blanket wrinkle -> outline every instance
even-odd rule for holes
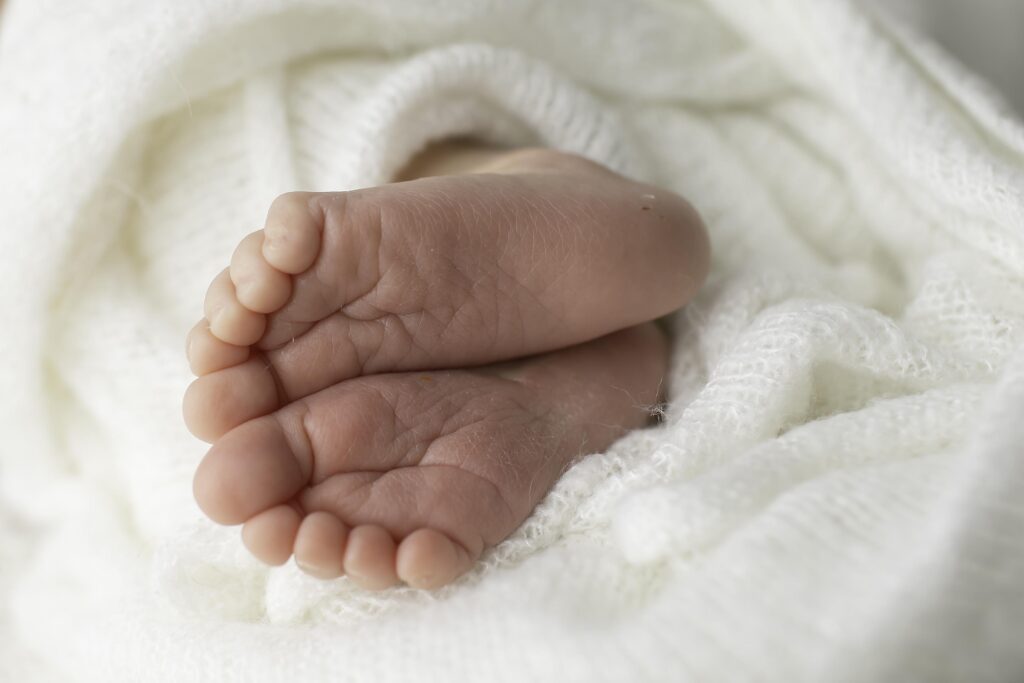
[[[1024,125],[973,75],[909,27],[858,0],[446,0],[268,0],[8,1],[0,28],[0,244],[7,333],[1,337],[0,418],[7,433],[0,462],[0,680],[37,681],[617,681],[1024,680],[1024,595],[1017,585],[1024,569],[1024,459],[1019,457],[1024,406]],[[629,435],[571,468],[523,525],[457,584],[432,594],[399,587],[378,595],[344,581],[319,582],[290,566],[268,569],[248,556],[234,531],[204,521],[191,498],[191,475],[204,450],[180,425],[180,398],[189,379],[180,346],[209,280],[278,193],[292,189],[343,190],[384,182],[432,140],[466,135],[508,145],[543,144],[575,152],[688,197],[712,232],[714,260],[710,282],[691,305],[676,314],[664,423]]]

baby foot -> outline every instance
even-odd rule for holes
[[[265,229],[243,239],[226,270],[215,279],[206,296],[205,318],[189,335],[189,357],[198,378],[185,399],[185,420],[194,434],[210,442],[244,422],[344,380],[372,373],[478,365],[561,348],[656,318],[682,306],[694,293],[707,271],[708,245],[701,223],[687,203],[670,192],[635,183],[581,158],[545,151],[514,154],[492,173],[431,178],[344,193],[283,195],[272,205]]]
[[[432,588],[447,584],[471,567],[480,554],[516,529],[574,458],[605,448],[626,430],[644,426],[657,399],[660,378],[665,368],[665,341],[652,323],[504,368],[376,375],[344,381],[234,429],[215,443],[195,474],[195,496],[204,512],[217,523],[243,525],[243,540],[255,557],[276,566],[293,556],[306,572],[324,579],[347,575],[365,587],[379,590],[402,580],[413,587]]]
[[[214,444],[195,476],[195,495],[202,509],[216,522],[244,525],[242,537],[255,555],[270,563],[285,562],[292,553],[307,572],[328,577],[346,573],[371,588],[402,580],[421,587],[439,586],[465,571],[482,551],[512,533],[573,457],[604,448],[625,429],[641,426],[656,399],[665,361],[665,345],[651,325],[602,336],[671,311],[689,300],[707,271],[707,240],[699,221],[685,201],[670,193],[626,180],[588,161],[556,153],[531,151],[506,156],[485,174],[425,179],[346,193],[285,195],[273,204],[265,230],[246,237],[207,294],[204,320],[189,334],[188,355],[197,378],[184,397],[185,421],[194,434]],[[517,366],[427,374],[375,374],[484,364],[590,341],[581,346],[532,359]]]

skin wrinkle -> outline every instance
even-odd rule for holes
[[[527,432],[526,437],[528,451],[534,453],[544,453],[541,463],[549,468],[551,462],[559,460],[555,455],[563,449],[560,444],[568,437],[564,435],[568,431],[563,425],[559,425],[558,421],[545,417],[538,420],[543,424],[548,425],[548,429],[541,433]],[[527,483],[527,490],[532,501],[537,481],[544,473],[546,467],[528,468],[529,476]],[[564,434],[557,447],[552,447],[550,438],[559,433]],[[560,476],[568,466],[568,462],[559,467],[556,476]],[[550,416],[554,412],[549,408],[547,412]],[[545,444],[549,446],[545,449]]]
[[[356,346],[356,353],[358,369],[357,377],[372,373],[376,367],[387,367],[387,361],[380,359],[386,355],[390,358],[391,350],[387,345],[399,338],[409,346],[412,337],[399,318],[393,314],[378,312],[377,316],[371,319],[350,319],[345,313],[334,314],[344,316],[349,324],[345,327],[350,330],[359,327],[359,329],[379,328],[380,332],[375,338],[372,344],[363,343]],[[392,323],[398,322],[397,331]],[[385,355],[385,348],[389,350]]]
[[[377,278],[373,286],[356,300],[350,303],[343,309],[346,314],[352,316],[356,307],[365,303],[369,303],[379,310],[383,309],[391,314],[400,315],[426,308],[426,298],[429,294],[429,290],[423,286],[417,287],[411,285],[428,281],[416,255],[422,251],[410,244],[408,239],[403,236],[393,241],[383,237],[378,253],[378,263],[384,261],[383,253],[385,244],[397,242],[405,246],[399,250],[398,258],[388,258],[388,266],[378,265]],[[402,218],[387,224],[387,230],[392,232],[398,230],[403,233],[412,228],[403,224]],[[395,298],[391,291],[396,291],[406,296],[416,295],[405,302]],[[398,271],[399,275],[389,277],[390,273]],[[400,281],[397,285],[392,282],[396,277]]]
[[[449,315],[444,318],[443,327],[447,328],[458,315],[460,311],[465,310],[477,302],[473,292],[485,280],[485,276],[476,276],[463,270],[458,261],[449,257],[445,258],[446,267],[437,279],[440,286],[436,289],[445,293],[440,303],[433,300],[437,295],[432,293],[422,307],[436,319],[440,319],[435,312],[441,310],[451,311]]]
[[[298,270],[309,257],[313,272],[292,279],[292,297],[268,327],[283,353],[270,355],[276,375],[287,378],[289,396],[309,391],[301,406],[307,411],[288,418],[295,453],[285,454],[285,440],[272,447],[301,464],[303,447],[309,450],[310,477],[294,495],[300,509],[329,511],[349,525],[380,524],[397,537],[426,528],[450,536],[454,551],[427,535],[410,544],[403,563],[423,551],[439,553],[441,578],[457,553],[472,557],[512,532],[570,463],[645,419],[635,407],[663,369],[658,364],[626,362],[651,347],[651,335],[622,333],[578,347],[516,361],[515,356],[578,344],[640,314],[619,287],[650,249],[662,226],[648,218],[643,230],[625,240],[618,224],[630,219],[629,200],[643,188],[610,173],[593,173],[599,166],[551,152],[513,155],[537,166],[536,170],[511,169],[515,175],[449,177],[313,197],[324,214],[318,254],[307,225],[293,243],[297,250],[274,255]],[[464,366],[471,362],[492,363],[473,371],[442,371],[419,377],[414,368]],[[263,448],[262,427],[233,442],[242,451]],[[641,288],[656,289],[664,273],[641,271]],[[430,576],[429,562],[414,570],[404,564],[403,577]],[[654,292],[654,308],[674,295]],[[573,377],[573,385],[564,388],[559,377]],[[300,318],[316,319],[315,331]],[[236,465],[245,466],[232,445]],[[225,475],[246,476],[225,467]],[[298,340],[281,339],[292,331]]]
[[[428,390],[420,384],[415,386],[415,396],[410,404],[403,404],[402,399],[406,396],[405,392],[396,392],[394,397],[380,393],[381,398],[387,402],[394,417],[393,424],[397,427],[401,426],[401,431],[393,427],[391,441],[396,441],[407,433],[414,442],[407,449],[406,455],[399,459],[400,463],[410,462],[416,464],[423,461],[431,444],[472,426],[476,418],[470,418],[468,422],[458,419],[472,413],[476,401],[464,398],[463,393],[447,391],[437,396],[447,383],[443,383],[440,387],[434,384]],[[418,428],[407,424],[399,416],[408,410],[419,419],[428,414],[440,413],[444,416],[439,424],[430,420],[422,420],[424,426]],[[426,411],[416,408],[418,401],[427,401],[428,405]],[[427,433],[421,434],[424,429]]]
[[[302,197],[303,203],[320,228],[321,246],[314,264],[303,275],[314,278],[319,286],[313,288],[305,287],[306,296],[312,291],[322,300],[317,309],[326,312],[339,307],[344,300],[350,297],[349,289],[351,282],[340,269],[335,268],[333,259],[325,259],[322,255],[331,252],[329,242],[348,229],[349,225],[357,224],[361,226],[360,237],[366,241],[365,230],[372,229],[379,232],[381,223],[379,213],[376,223],[352,218],[352,192],[343,192],[330,195],[315,194],[305,197],[300,193],[290,193],[280,196],[273,204],[270,213],[273,214],[279,202],[295,201],[297,197]],[[306,333],[314,325],[324,319],[324,314],[314,315],[311,320],[294,317],[287,306],[274,314],[275,323],[296,324],[305,329],[267,350],[276,350]],[[382,241],[378,237],[373,241],[378,247]],[[376,275],[380,275],[379,254]],[[375,277],[370,280],[376,283],[380,277]]]
[[[331,263],[335,277],[330,278],[336,282],[322,282],[331,292],[339,294],[339,299],[331,307],[351,318],[360,319],[351,312],[363,301],[373,298],[387,273],[383,265],[383,251],[387,240],[384,234],[389,225],[383,213],[389,205],[385,202],[376,202],[365,198],[372,195],[362,194],[358,201],[362,204],[370,203],[373,210],[368,212],[375,220],[366,221],[364,215],[352,216],[352,212],[360,207],[353,207],[351,199],[344,203],[340,216],[332,219],[329,225],[325,225],[325,237],[317,263]],[[335,265],[336,260],[344,262],[346,237],[352,237],[355,232],[361,244],[357,267],[360,271],[368,263],[374,263],[375,267],[369,276],[357,270],[356,277]],[[341,252],[341,259],[325,259],[320,257],[330,251],[331,245]],[[368,282],[358,293],[351,293],[352,282]],[[366,258],[368,250],[376,258]],[[359,229],[348,227],[358,223]],[[330,240],[335,241],[333,245],[326,244]],[[331,215],[339,215],[336,209]]]
[[[397,442],[402,439],[405,435],[414,435],[414,427],[410,426],[402,417],[402,409],[400,403],[402,394],[398,391],[394,397],[392,397],[374,386],[373,390],[377,394],[381,401],[389,406],[389,410],[383,411],[390,417],[387,441],[392,442]],[[397,464],[398,468],[404,466],[406,458],[398,458]]]
[[[453,319],[447,329],[458,323],[470,334],[475,336],[480,340],[481,353],[495,355],[498,345],[503,342],[507,343],[508,338],[503,329],[502,320],[502,313],[505,308],[500,291],[500,281],[497,273],[492,270],[469,281],[469,288],[464,298],[453,312]]]
[[[514,301],[521,310],[525,294],[534,301],[534,309],[561,323],[566,319],[566,311],[550,308],[547,293],[559,289],[559,284],[572,276],[571,270],[557,270],[552,278],[538,288],[524,286],[521,279],[513,276],[504,268],[497,276],[492,305],[485,303],[481,291],[487,291],[487,278],[462,272],[457,260],[448,270],[460,272],[461,279],[472,282],[470,293],[455,298],[464,302],[450,316],[443,316],[444,311],[435,306],[429,317],[422,309],[431,308],[431,301],[423,302],[421,310],[413,320],[404,314],[414,305],[411,299],[397,306],[390,306],[393,312],[402,314],[398,321],[411,342],[408,348],[401,355],[406,358],[416,349],[426,350],[430,345],[419,343],[419,337],[429,334],[423,324],[427,319],[442,320],[440,328],[431,336],[437,340],[445,340],[452,329],[459,329],[458,320],[467,317],[467,311],[488,310],[499,319],[495,328],[500,332],[492,339],[491,348],[501,339],[525,338],[526,321],[522,313],[516,313],[514,327],[502,321],[507,306],[500,305],[498,301]],[[570,251],[586,254],[588,259],[594,258],[582,245],[596,238],[581,223],[574,226],[567,211],[547,198],[540,198],[530,211],[519,212],[521,219],[531,221],[526,227],[517,226],[514,213],[501,211],[499,220],[510,226],[498,234],[526,234],[529,241],[524,243],[535,256],[541,252],[563,253],[566,249],[565,240],[571,240]],[[355,309],[378,297],[381,286],[390,279],[383,262],[396,263],[393,259],[384,260],[382,247],[378,252],[378,280],[356,300],[345,305],[341,311],[352,318],[365,320],[371,316],[364,311],[358,316]],[[436,225],[436,215],[451,211],[452,199],[445,191],[439,197],[415,198],[425,204],[429,207],[422,214]],[[456,242],[467,241],[471,238],[466,232],[475,217],[483,213],[478,200],[472,200],[457,208],[472,217],[453,221],[460,231]],[[558,230],[543,230],[538,228],[544,213],[560,215],[563,226]],[[407,221],[407,213],[403,210],[395,219],[381,218],[381,223],[394,227],[405,233],[412,229],[400,224]],[[441,289],[448,291],[462,291],[466,285],[449,280],[450,285]],[[517,292],[501,285],[502,275],[517,284]],[[504,239],[498,256],[508,253],[513,240]],[[535,273],[539,259],[531,258],[528,273]],[[490,328],[482,319],[476,327]],[[587,207],[584,213],[593,215],[594,207]],[[498,191],[504,195],[510,189],[502,186]],[[407,291],[412,288],[391,286],[400,291]],[[339,221],[335,205],[333,221]],[[378,317],[382,315],[379,308],[372,314]],[[467,298],[473,305],[467,308]],[[392,323],[386,322],[386,326],[391,328]],[[469,315],[470,321],[477,316]],[[502,296],[501,291],[510,292]],[[548,327],[557,330],[559,326]],[[584,204],[577,202],[581,209]],[[465,326],[471,329],[470,322]]]
[[[300,413],[297,423],[299,429],[297,434],[281,421],[277,413],[273,413],[298,464],[303,475],[303,480],[309,484],[316,471],[316,457],[311,436],[311,427],[309,420],[311,413],[308,404],[304,401],[299,401],[296,408]]]
[[[391,270],[383,266],[384,245],[388,243],[388,239],[384,236],[384,232],[390,229],[394,222],[385,217],[385,206],[376,202],[376,220],[373,224],[376,265],[372,284],[352,300],[345,303],[335,315],[342,315],[351,321],[381,324],[384,329],[373,348],[360,353],[361,346],[356,345],[360,374],[366,374],[367,368],[375,366],[375,362],[389,342],[393,343],[396,334],[395,323],[401,332],[401,339],[405,341],[404,346],[408,349],[401,355],[406,357],[415,345],[415,335],[411,332],[401,316],[393,312],[383,311],[371,302],[374,298],[381,298],[379,289]],[[355,309],[359,307],[370,307],[373,313],[357,315]],[[335,229],[338,230],[341,223],[334,223]]]
[[[337,509],[349,509],[353,510],[345,517],[358,517],[360,510],[366,508],[374,497],[375,490],[386,480],[390,483],[396,480],[395,475],[406,470],[452,470],[456,475],[465,474],[481,482],[494,493],[493,499],[500,503],[508,520],[515,519],[516,515],[503,490],[495,481],[477,472],[446,463],[421,463],[411,466],[395,466],[383,471],[363,470],[335,474],[322,480],[321,484],[337,477],[349,477],[354,474],[364,474],[356,484],[333,493],[332,498]],[[469,553],[469,557],[477,557],[482,548],[497,543],[499,539],[485,538],[479,530],[476,534],[477,544],[473,544],[478,550]],[[410,517],[429,516],[430,505],[426,509],[413,511]],[[406,496],[408,500],[417,501],[421,499],[414,496]],[[356,497],[361,497],[360,501],[352,501]],[[459,539],[452,540],[462,544]],[[440,492],[435,496],[444,496]],[[323,509],[322,505],[314,509]],[[464,550],[470,550],[464,546]]]
[[[562,243],[567,239],[566,232],[575,233],[578,229],[564,227],[573,225],[572,217],[549,198],[530,197],[531,210],[526,213],[526,219],[532,222],[534,228],[543,228],[548,222],[547,216],[554,214],[560,217],[565,225],[556,230],[549,229],[545,230],[540,229],[526,230],[527,234],[531,235],[530,249],[531,257],[531,266],[522,279],[528,279],[533,276],[540,263],[544,263],[544,257],[538,258],[538,254],[553,253],[557,254],[568,253],[584,253],[576,249],[575,239],[567,251]],[[565,312],[551,310],[548,302],[544,301],[546,293],[556,286],[567,273],[565,269],[560,269],[555,272],[554,279],[541,284],[539,291],[521,284],[521,290],[529,294],[539,307],[549,313],[557,320],[564,320]],[[544,244],[538,245],[536,240],[541,240],[548,235],[555,243],[551,245]]]
[[[511,505],[505,497],[501,488],[494,482],[487,478],[468,470],[447,465],[435,464],[419,465],[425,469],[455,469],[458,473],[468,475],[484,484],[495,494],[491,497],[500,503],[508,519],[515,519],[515,514]],[[477,541],[472,550],[464,545],[459,538],[449,537],[454,541],[460,544],[468,553],[471,558],[475,558],[479,556],[484,547],[496,544],[500,539],[484,536],[483,531],[479,530],[475,535]],[[497,524],[493,526],[502,526]]]
[[[507,499],[504,490],[496,482],[485,476],[479,473],[466,469],[447,464],[439,464],[425,463],[417,466],[426,469],[453,469],[460,473],[466,474],[485,484],[492,490],[494,494],[493,498],[497,500],[501,505],[509,520],[517,518],[513,507]],[[479,534],[480,542],[479,546],[492,545],[501,539],[485,539],[481,533]],[[472,552],[471,556],[476,557],[479,552]]]
[[[548,327],[548,331],[565,329],[565,316],[559,312],[551,310],[547,304],[540,299],[542,293],[534,293],[530,288],[523,286],[513,275],[502,270],[506,281],[514,284],[518,290],[515,295],[505,294],[505,300],[516,301],[520,296],[524,296],[533,302],[536,310],[546,313],[548,318],[553,322],[552,326]],[[520,339],[525,340],[526,336],[526,325],[525,316],[521,313],[523,306],[519,304],[514,308],[518,314],[516,318],[519,323],[518,330]],[[520,344],[525,347],[525,341]]]
[[[445,304],[439,305],[429,301],[425,303],[418,319],[423,320],[428,312],[435,321],[441,320],[441,326],[434,336],[439,339],[444,339],[450,329],[458,323],[458,319],[466,317],[466,310],[487,310],[480,305],[480,298],[475,292],[486,280],[486,276],[465,271],[457,255],[445,255],[446,267],[442,270],[442,274],[434,278],[437,282],[446,282],[447,286],[438,287],[435,291],[444,291]],[[464,219],[453,221],[456,226],[464,226],[472,222]],[[475,327],[487,329],[486,320],[481,320]],[[450,315],[442,317],[438,313],[445,310],[451,310]],[[469,241],[471,237],[467,236],[463,239],[456,239],[457,243]],[[466,202],[475,214],[474,202]],[[452,296],[452,292],[459,292],[460,295]],[[444,210],[450,210],[449,206],[443,206]],[[476,235],[472,235],[473,240],[478,239]],[[469,315],[471,318],[480,316]],[[455,304],[450,303],[454,298]],[[460,211],[465,207],[459,207]]]
[[[414,442],[407,450],[406,456],[401,461],[409,462],[409,466],[422,464],[429,451],[431,444],[459,430],[461,426],[450,427],[454,417],[459,413],[457,409],[453,411],[449,406],[455,403],[452,397],[447,396],[439,400],[432,401],[426,411],[416,410],[412,411],[419,417],[428,414],[440,413],[445,416],[439,425],[417,429],[411,427],[409,432]],[[430,393],[435,395],[438,389],[433,389]],[[428,425],[432,423],[428,421],[423,422]],[[419,398],[423,401],[423,394]]]
[[[376,433],[385,426],[373,420],[379,420],[382,414],[389,416],[392,420],[390,427],[390,437],[384,441],[396,441],[399,437],[399,433],[396,429],[395,417],[395,410],[381,410],[368,413],[361,416],[362,421],[352,432],[357,435],[364,433]],[[378,472],[385,473],[394,467],[389,463],[381,463],[382,470],[365,468],[346,470],[325,476],[319,476],[311,481],[311,486],[318,486],[336,476],[362,472]],[[354,449],[364,447],[359,439],[348,438],[346,451],[340,455],[333,451],[336,462],[330,462],[336,467],[338,462],[352,462],[356,459],[353,455]],[[318,440],[308,436],[312,454],[316,461],[321,463],[330,459],[322,453],[329,449],[323,444],[317,445]],[[361,388],[370,392],[385,405],[391,406],[391,401],[385,394],[375,387],[370,386]],[[307,431],[307,434],[316,433]]]
[[[512,211],[502,213],[502,220],[507,223],[508,229],[498,233],[506,236],[502,243],[500,252],[494,262],[498,271],[496,279],[496,293],[494,307],[498,317],[498,323],[495,327],[496,330],[501,330],[508,326],[501,325],[500,317],[504,307],[497,303],[501,289],[501,275],[508,282],[514,283],[517,293],[526,293],[537,305],[540,310],[550,312],[546,304],[541,303],[539,295],[523,283],[523,279],[528,280],[537,267],[538,261],[536,256],[539,252],[536,241],[539,230],[520,230],[517,222],[518,212]],[[514,241],[509,237],[515,234],[520,235],[525,234],[529,236],[530,268],[521,279],[516,277],[502,264]],[[506,294],[503,300],[515,302],[518,337],[522,341],[526,339],[526,325],[525,318],[522,314],[522,307],[518,296]],[[534,211],[525,212],[527,220],[538,221],[533,217]],[[555,314],[555,319],[560,321],[561,317]],[[525,342],[520,341],[521,346],[525,346]],[[498,192],[505,192],[502,187]]]
[[[415,352],[422,352],[422,347],[417,343],[416,338],[405,323],[401,316],[389,315],[381,318],[377,323],[382,326],[381,341],[374,354],[365,367],[382,368],[388,367],[388,363],[399,364],[403,366],[410,365],[407,361]],[[389,341],[393,341],[396,337],[400,337],[402,348],[401,353],[395,355],[392,347],[388,347],[388,353],[384,354],[385,344]],[[386,360],[377,361],[378,357],[384,358],[386,354]]]
[[[286,389],[275,367],[272,359],[264,352],[258,349],[253,348],[250,352],[250,357],[255,356],[261,358],[261,364],[270,376],[273,383],[276,394],[278,406],[287,405],[292,399]]]
[[[470,276],[470,286],[468,292],[468,298],[477,310],[483,311],[492,310],[494,317],[494,325],[487,325],[482,322],[475,327],[493,330],[488,341],[488,347],[492,353],[503,337],[501,320],[503,307],[500,302],[500,265],[504,255],[508,252],[509,239],[506,231],[498,230],[499,244],[496,258],[485,262],[490,268],[489,272],[482,273],[475,277]],[[475,225],[474,219],[481,221],[492,220],[485,213],[480,200],[475,198],[465,203],[465,207],[460,207],[460,211],[469,210],[471,219],[460,221],[465,225]],[[492,294],[492,300],[484,304],[483,298],[479,293],[481,289]],[[479,248],[480,237],[477,230],[473,230],[474,248]],[[487,315],[479,315],[481,319],[486,319]],[[484,288],[489,281],[490,287]],[[503,220],[499,215],[498,221]]]
[[[512,305],[512,315],[502,315],[506,307],[500,302],[514,301],[514,297],[502,293],[508,287],[502,283],[513,281],[498,263],[492,290],[494,299],[492,306],[495,313],[494,331],[491,347],[492,349],[498,344],[500,339],[508,339],[513,336],[513,332],[509,331],[510,323],[513,327],[514,334],[520,348],[526,348],[526,323],[519,307]]]

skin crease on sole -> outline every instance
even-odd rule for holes
[[[694,294],[707,269],[707,241],[701,223],[689,205],[671,193],[622,179],[582,161],[584,181],[567,173],[538,172],[455,176],[423,179],[353,193],[284,195],[271,209],[260,250],[258,232],[243,239],[228,268],[213,280],[205,301],[206,320],[194,329],[190,361],[196,369],[217,368],[197,378],[185,399],[185,420],[192,432],[209,443],[244,421],[344,380],[364,374],[434,368],[475,366],[555,350],[664,315],[685,303]],[[248,308],[238,299],[238,287],[263,309],[288,298],[280,310],[262,314]],[[248,362],[237,362],[248,346]]]
[[[198,377],[185,394],[183,412],[192,433],[213,444],[195,475],[195,499],[212,521],[242,525],[242,541],[256,557],[273,566],[293,559],[308,574],[326,579],[345,575],[370,590],[403,582],[422,589],[446,585],[470,568],[483,551],[512,533],[570,463],[585,453],[601,451],[625,431],[645,425],[657,400],[667,360],[666,340],[648,320],[682,306],[694,293],[707,272],[707,236],[691,207],[671,193],[622,178],[586,160],[548,151],[483,153],[473,150],[473,167],[487,173],[431,178],[336,195],[290,194],[274,203],[264,229],[246,236],[207,293],[203,319],[188,333],[187,354]]]
[[[252,554],[271,565],[280,565],[292,555],[304,571],[325,580],[345,574],[367,588],[380,589],[401,581],[427,589],[446,584],[469,569],[483,551],[512,533],[571,462],[588,451],[603,449],[625,431],[645,425],[658,398],[658,381],[664,370],[665,339],[651,323],[565,350],[491,370],[388,374],[352,379],[241,426],[216,442],[196,472],[195,497],[208,517],[223,524],[243,524],[242,537]]]

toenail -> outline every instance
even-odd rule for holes
[[[318,573],[321,569],[311,564],[305,562],[301,560],[297,557],[295,557],[295,563],[297,567],[308,573]]]
[[[422,585],[432,585],[435,581],[435,574],[421,574],[416,576],[410,577],[411,582],[406,582],[415,587]]]

